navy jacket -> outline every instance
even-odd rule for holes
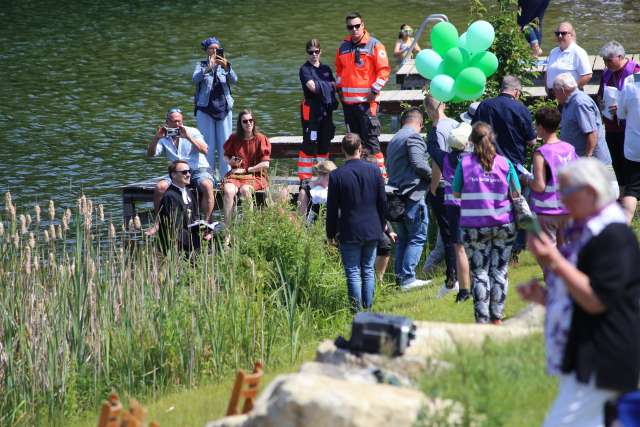
[[[328,190],[326,227],[327,237],[331,239],[337,237],[340,242],[363,242],[375,240],[379,240],[382,235],[385,221],[386,197],[383,178],[379,169],[376,165],[360,160],[350,160],[330,174]]]

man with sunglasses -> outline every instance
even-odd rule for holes
[[[571,73],[581,90],[591,79],[592,75],[592,69],[587,52],[576,43],[576,34],[572,25],[568,22],[561,22],[554,33],[558,42],[558,47],[552,49],[549,55],[546,73],[546,87],[549,94],[553,97],[553,83],[555,78],[559,75],[565,73]]]
[[[167,111],[165,125],[159,127],[147,149],[147,157],[154,157],[164,154],[168,161],[182,160],[188,163],[192,172],[191,180],[193,185],[198,187],[202,192],[201,207],[205,214],[205,220],[209,220],[214,207],[213,184],[213,177],[208,173],[209,164],[206,157],[208,150],[207,144],[199,130],[195,128],[184,126],[183,121],[183,112],[178,108],[173,108]],[[160,206],[160,201],[172,182],[171,177],[158,181],[154,193],[154,207],[157,213]]]
[[[359,135],[365,148],[377,158],[378,166],[385,177],[384,157],[381,151],[378,137],[381,133],[381,125],[377,115],[380,92],[389,79],[390,69],[385,48],[377,39],[371,36],[365,28],[365,23],[360,13],[354,12],[346,15],[346,26],[349,34],[342,42],[336,53],[336,86],[343,105],[345,121],[348,131]]]
[[[191,179],[192,171],[188,162],[184,160],[174,160],[168,168],[171,183],[162,198],[159,211],[159,239],[162,250],[166,253],[172,244],[175,244],[178,250],[188,253],[199,250],[200,246],[200,240],[197,227],[188,227],[198,219],[198,208],[193,190],[189,187]]]

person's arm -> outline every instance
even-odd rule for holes
[[[585,156],[588,157],[592,157],[594,151],[597,145],[598,138],[598,134],[596,130],[592,132],[588,133],[584,136],[586,136],[586,143]]]
[[[261,159],[259,163],[246,169],[246,173],[254,173],[269,169],[270,164],[271,144],[266,136],[259,136],[259,141],[261,153]]]
[[[401,49],[401,41],[402,40],[398,39],[395,44],[394,49],[394,56],[399,59],[401,59],[402,58],[404,53],[403,52]]]
[[[435,196],[436,195],[440,180],[442,175],[439,167],[436,162],[432,159],[431,164],[432,172],[430,189],[431,193]]]
[[[192,144],[195,149],[201,153],[206,155],[208,152],[208,147],[201,134],[197,132],[192,135],[188,132],[184,125],[179,126],[180,130],[180,137],[188,140]]]
[[[149,158],[154,157],[158,155],[162,152],[162,146],[158,146],[158,141],[166,135],[166,131],[164,127],[160,125],[157,130],[147,148],[146,156]]]
[[[457,165],[452,184],[452,192],[455,198],[461,198],[461,192],[463,184],[462,161],[460,160]]]
[[[204,80],[205,76],[205,75],[210,74],[210,70],[209,68],[204,66],[199,62],[198,62],[193,73],[192,77],[192,81],[197,84]]]
[[[377,208],[381,226],[384,232],[386,225],[386,213],[388,209],[387,206],[387,200],[386,196],[384,180],[381,173],[376,173],[375,175],[377,182]]]
[[[313,93],[317,93],[317,88],[314,80],[314,76],[309,71],[307,66],[303,65],[299,71],[299,76],[301,84]]]
[[[586,139],[586,145],[585,154],[588,158],[592,156],[597,144],[598,138],[598,131],[596,114],[600,114],[599,110],[593,111],[588,105],[578,104],[577,109],[577,122]]]
[[[335,239],[337,232],[338,208],[339,190],[336,181],[335,175],[332,172],[329,177],[328,193],[326,207],[326,235],[329,240]]]
[[[592,72],[591,61],[590,61],[587,53],[582,48],[578,48],[577,51],[578,66],[576,71],[580,76],[577,82],[579,88],[581,89],[587,84],[588,84],[592,77]]]
[[[534,179],[528,183],[530,187],[533,191],[540,193],[544,191],[546,186],[546,171],[544,158],[539,152],[535,152],[532,157],[533,171]]]
[[[414,169],[418,176],[425,180],[431,179],[431,168],[428,163],[426,145],[422,137],[417,133],[410,136],[407,140],[407,150],[409,163]]]
[[[579,270],[564,257],[543,232],[539,236],[529,235],[527,247],[536,257],[542,266],[549,268],[551,271],[562,279],[568,291],[575,303],[579,305],[582,309],[591,314],[599,314],[605,311],[606,307],[598,297],[591,286],[589,277]],[[616,254],[620,253],[615,249]]]
[[[371,91],[370,95],[373,97],[372,101],[379,94],[389,79],[390,73],[390,68],[385,48],[381,43],[377,43],[374,48],[374,58],[376,79],[371,86]]]
[[[232,67],[230,62],[227,62],[227,67],[222,69],[224,70],[222,71],[226,74],[227,82],[230,84],[236,84],[238,80],[237,74],[236,73]]]
[[[421,51],[421,48],[417,42],[416,43],[413,50],[416,54],[417,53]]]
[[[592,73],[588,73],[590,74],[581,75],[577,82],[579,88],[582,89],[583,89],[586,84],[588,84],[592,77]]]

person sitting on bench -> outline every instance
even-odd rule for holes
[[[304,217],[306,221],[310,223],[314,222],[319,214],[321,205],[326,204],[329,176],[330,173],[337,168],[334,162],[328,160],[324,160],[317,163],[313,166],[313,171],[316,176],[316,178],[301,185],[298,197],[298,206],[300,214]]]
[[[223,200],[224,208],[225,225],[230,226],[235,199],[239,192],[240,198],[250,203],[253,192],[268,189],[268,170],[270,162],[271,145],[267,137],[258,130],[253,113],[246,109],[239,113],[236,126],[236,132],[230,136],[224,144],[224,157],[232,169],[224,176],[223,187],[224,196]]]

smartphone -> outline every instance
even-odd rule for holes
[[[216,55],[224,58],[224,49],[222,48],[217,48],[216,51]]]

